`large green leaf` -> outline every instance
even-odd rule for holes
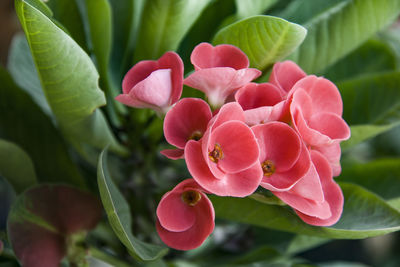
[[[108,171],[106,149],[100,155],[98,165],[98,182],[101,199],[111,226],[119,239],[127,248],[130,254],[137,259],[142,260],[154,260],[161,257],[167,253],[168,249],[163,247],[146,243],[134,237],[131,228],[132,220],[129,205],[114,183]]]
[[[21,148],[17,145],[13,143],[6,140],[0,139],[0,175],[6,178],[13,187],[16,192],[19,193],[23,191],[32,185],[36,184],[37,180],[35,172],[33,163],[31,159],[27,153]]]
[[[28,93],[39,107],[49,116],[51,116],[52,112],[48,104],[40,83],[40,82],[30,50],[29,46],[24,35],[18,34],[13,38],[10,49],[9,54],[8,63],[7,67],[14,80],[24,91]]]
[[[15,143],[28,153],[34,164],[38,180],[42,182],[61,182],[73,184],[80,186],[84,186],[84,181],[77,168],[70,158],[64,141],[48,116],[38,107],[27,93],[23,91],[15,85],[10,76],[4,69],[0,68],[0,137]]]
[[[291,23],[281,18],[269,16],[255,16],[250,18],[234,23],[220,30],[215,36],[213,42],[215,44],[231,44],[240,48],[248,57],[250,61],[250,66],[263,70],[275,62],[287,56],[296,48],[301,44],[305,37],[307,31],[301,26],[297,24]]]
[[[236,5],[237,9],[237,14],[239,18],[244,18],[252,16],[257,15],[263,14],[264,11],[273,5],[278,1],[276,0],[235,0]]]
[[[311,73],[320,72],[359,46],[377,32],[396,19],[400,11],[400,1],[396,0],[348,0],[346,1],[341,1],[324,12],[319,14],[304,25],[308,31],[307,37],[297,51],[290,58],[298,63],[306,72]]]
[[[115,152],[124,152],[123,148],[119,146],[101,112],[98,108],[105,104],[104,93],[98,88],[98,74],[88,55],[77,45],[73,39],[51,21],[48,17],[24,0],[16,0],[15,4],[18,16],[26,35],[41,82],[44,91],[49,104],[60,127],[65,135],[80,152],[87,143],[101,149],[109,144]]]
[[[134,58],[135,62],[145,59],[157,59],[168,50],[176,50],[183,38],[200,15],[204,8],[209,4],[210,0],[148,0],[145,4],[140,28]]]
[[[376,195],[356,185],[343,183],[341,185],[344,194],[345,202],[342,216],[338,223],[331,227],[315,227],[302,222],[290,208],[273,205],[269,205],[258,202],[248,198],[233,198],[212,196],[211,199],[214,205],[217,217],[255,225],[285,231],[330,238],[353,239],[363,238],[380,235],[400,230],[400,213]]]

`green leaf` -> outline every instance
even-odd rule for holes
[[[338,223],[330,227],[317,227],[309,225],[301,221],[289,207],[282,207],[274,205],[268,205],[246,198],[232,198],[211,196],[217,217],[254,225],[285,231],[330,238],[353,239],[360,239],[373,236],[381,235],[400,230],[400,213],[386,203],[381,198],[357,185],[342,183],[341,186],[344,194],[345,202],[342,216]]]
[[[256,15],[261,15],[266,10],[277,2],[277,0],[235,0],[236,5],[237,9],[237,14],[238,18],[245,18]]]
[[[14,80],[24,91],[28,93],[39,107],[50,117],[52,116],[52,112],[42,89],[40,82],[30,50],[29,46],[26,39],[24,35],[18,34],[13,38],[10,49],[9,54],[8,63],[7,67]]]
[[[28,94],[15,85],[10,76],[4,69],[0,68],[0,137],[17,144],[30,156],[35,166],[37,177],[40,182],[63,182],[80,186],[84,186],[84,181],[77,168],[70,158],[64,141],[48,116],[36,105]]]
[[[105,104],[104,93],[98,88],[98,74],[89,57],[64,31],[59,28],[45,15],[24,0],[16,0],[15,4],[17,13],[28,40],[45,95],[57,121],[66,138],[81,152],[86,143],[101,149],[110,144],[113,151],[124,153],[124,149],[118,145],[104,117],[98,107]]]
[[[355,125],[350,127],[351,131],[351,138],[341,143],[341,148],[344,150],[348,149],[362,142],[367,140],[380,134],[388,131],[400,124],[398,123],[391,123],[393,124],[383,125]]]
[[[324,12],[319,14],[304,25],[308,31],[307,37],[297,51],[290,58],[299,64],[306,72],[311,73],[320,72],[340,59],[362,44],[374,34],[396,19],[400,11],[400,1],[396,0],[349,0],[342,1],[328,9]]]
[[[23,191],[32,185],[36,184],[37,180],[35,172],[33,163],[31,159],[27,153],[21,148],[17,145],[9,141],[0,139],[0,175],[6,178],[13,187],[16,192],[19,193]]]
[[[107,162],[107,150],[104,150],[100,155],[98,165],[98,182],[101,199],[111,226],[119,239],[127,248],[130,254],[137,259],[146,261],[158,259],[167,253],[168,249],[163,247],[146,243],[134,237],[131,229],[132,219],[130,213],[130,209],[128,204],[114,183],[108,171]]]
[[[343,116],[347,123],[351,125],[370,124],[377,124],[381,125],[387,123],[392,123],[398,121],[400,117],[400,72],[392,72],[390,73],[380,74],[352,80],[337,84],[342,96],[344,109]]]
[[[335,82],[351,79],[358,77],[385,72],[395,71],[397,66],[395,54],[394,53],[390,46],[376,39],[370,39],[360,47],[339,61],[324,72],[324,77]]]
[[[134,58],[135,62],[145,59],[156,59],[158,58],[167,51],[171,50],[175,51],[186,34],[208,4],[209,4],[210,0],[148,0],[145,4],[140,28]]]
[[[250,66],[263,70],[275,62],[287,56],[296,48],[301,44],[305,37],[307,31],[301,26],[277,17],[267,16],[256,16],[234,23],[220,30],[215,36],[213,42],[215,45],[220,44],[231,44],[240,48],[248,57],[250,61]]]

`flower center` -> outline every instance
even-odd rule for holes
[[[193,190],[189,190],[184,192],[183,192],[181,196],[183,202],[191,206],[195,206],[200,200],[201,198],[201,194],[197,191]]]
[[[222,150],[219,144],[215,144],[214,148],[215,149],[210,152],[209,153],[209,157],[212,162],[217,163],[218,163],[218,162],[221,158],[222,160],[223,154]]]
[[[189,138],[189,140],[193,140],[198,141],[200,140],[203,134],[202,133],[202,132],[196,130],[196,132],[195,130]]]
[[[271,160],[267,160],[265,161],[261,164],[261,165],[264,175],[264,176],[269,177],[273,174],[274,174],[275,170],[275,165]]]

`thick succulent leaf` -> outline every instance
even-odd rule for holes
[[[342,96],[344,105],[343,117],[349,125],[370,124],[383,124],[391,122],[396,122],[400,117],[400,72],[393,72],[389,73],[381,74],[352,80],[337,84]]]
[[[98,107],[105,105],[105,96],[98,86],[98,74],[88,55],[81,49],[73,39],[57,26],[46,16],[27,2],[27,0],[16,0],[15,4],[18,16],[26,35],[41,82],[44,91],[49,104],[60,127],[65,135],[78,150],[82,150],[82,146],[89,144],[101,149],[109,144],[114,151],[123,152],[123,148],[118,145],[104,117]]]
[[[287,56],[296,48],[301,44],[305,37],[307,31],[301,26],[277,17],[267,16],[255,16],[247,19],[236,22],[220,30],[215,36],[213,42],[215,44],[231,44],[240,48],[248,57],[250,61],[250,66],[263,70],[275,62]]]
[[[398,190],[400,187],[400,159],[396,158],[394,159],[381,159],[365,163],[361,163],[344,166],[341,175],[336,179],[339,181],[355,183],[375,193],[387,201],[398,198],[400,197],[400,191]]]
[[[37,180],[33,163],[31,159],[27,153],[23,149],[17,145],[4,139],[0,139],[0,175],[6,178],[13,187],[16,192],[19,193],[23,191],[32,185],[36,184]]]
[[[145,4],[142,17],[134,58],[135,62],[145,59],[156,59],[158,58],[167,51],[171,50],[175,51],[186,34],[202,12],[205,7],[209,4],[210,0],[148,0]]]
[[[363,76],[385,72],[395,71],[397,66],[396,58],[395,54],[388,44],[385,43],[376,39],[370,39],[360,47],[327,69],[323,74],[324,77],[334,82],[338,82]]]
[[[16,256],[21,262],[22,266],[58,266],[59,262],[64,256],[70,245],[75,245],[70,242],[66,242],[69,236],[93,229],[101,218],[102,209],[99,200],[90,194],[86,192],[64,185],[42,185],[30,189],[26,191],[17,198],[10,211],[7,223],[8,236]]]
[[[344,194],[345,202],[342,216],[338,223],[330,227],[315,227],[302,222],[290,208],[264,204],[248,198],[233,198],[212,196],[211,199],[214,205],[217,217],[254,225],[285,231],[330,238],[353,239],[357,239],[380,235],[400,230],[400,212],[391,207],[381,198],[357,185],[342,183],[341,186]]]
[[[84,181],[76,166],[72,161],[68,153],[64,141],[50,119],[33,101],[30,96],[14,84],[10,76],[4,69],[0,68],[0,137],[15,143],[28,153],[34,164],[36,171],[37,177],[40,182],[62,182],[82,186],[84,185]]]
[[[47,2],[53,13],[54,18],[62,24],[66,29],[70,35],[79,45],[81,47],[86,51],[88,51],[86,40],[86,37],[84,23],[78,6],[76,1],[82,1],[80,0],[53,0]]]
[[[168,249],[163,247],[146,243],[134,237],[131,228],[132,220],[129,205],[114,183],[108,171],[106,149],[100,155],[98,165],[98,182],[101,199],[111,226],[119,239],[126,247],[131,255],[137,259],[146,261],[158,259],[167,253]]]
[[[35,102],[48,116],[52,116],[52,112],[48,104],[40,83],[40,82],[30,50],[29,46],[26,39],[24,35],[18,34],[13,38],[9,52],[8,63],[7,67],[15,82],[26,92],[30,95]]]
[[[340,59],[362,44],[374,34],[396,19],[400,11],[400,1],[396,0],[349,0],[342,1],[321,13],[303,25],[308,29],[307,37],[299,48],[290,58],[299,64],[306,72],[311,73],[320,72]]]
[[[256,15],[261,15],[266,10],[277,2],[277,0],[235,0],[237,11],[237,16],[240,18],[245,18]]]

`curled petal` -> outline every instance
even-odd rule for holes
[[[194,48],[191,57],[191,62],[194,66],[196,70],[208,68],[223,67],[230,67],[237,70],[239,69],[248,68],[249,64],[249,61],[246,55],[238,48],[232,45],[222,44],[224,45],[218,45],[214,47],[211,44],[203,42],[205,43],[201,43]]]
[[[254,126],[259,124],[263,124],[268,122],[277,121],[281,119],[283,117],[284,113],[285,101],[282,101],[277,104],[273,106],[265,106],[247,110],[244,111],[246,125],[247,124],[250,126]]]
[[[248,110],[261,107],[269,106],[273,106],[283,100],[283,93],[277,87],[272,84],[268,83],[257,84],[255,83],[250,83],[239,89],[235,95],[236,101],[242,106],[243,110]]]
[[[306,74],[297,64],[292,61],[285,61],[283,62],[278,62],[274,64],[272,72],[270,77],[269,82],[275,85],[282,90],[287,93],[291,90],[295,83],[306,76]]]
[[[167,149],[160,151],[161,154],[170,159],[175,160],[184,158],[184,150],[182,149]]]

